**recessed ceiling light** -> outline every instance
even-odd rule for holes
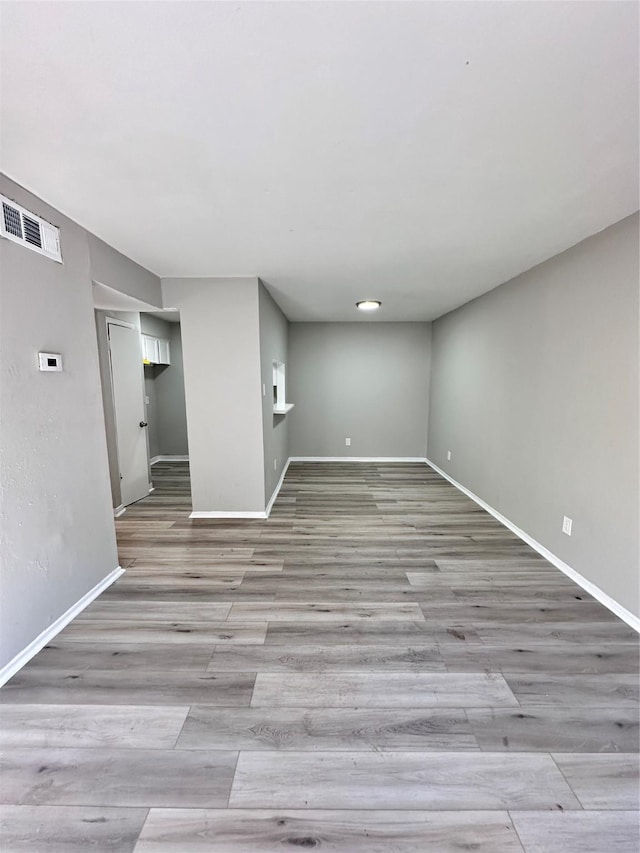
[[[381,307],[381,302],[377,300],[364,300],[356,303],[357,308],[362,311],[372,311],[376,310]]]

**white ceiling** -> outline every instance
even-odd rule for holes
[[[446,3],[38,2],[2,2],[2,170],[139,263],[164,276],[260,275],[292,320],[355,320],[354,301],[368,297],[383,300],[377,320],[433,319],[633,212],[638,206],[638,4],[608,2]]]

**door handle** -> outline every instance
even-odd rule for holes
[[[143,428],[148,426],[148,422],[144,421],[140,421],[139,424],[140,427]]]

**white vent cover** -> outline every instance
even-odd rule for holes
[[[60,245],[59,229],[4,196],[0,196],[2,204],[2,217],[0,217],[0,235],[13,241],[20,243],[26,247],[61,263],[62,259]]]

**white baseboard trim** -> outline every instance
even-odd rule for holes
[[[291,460],[289,457],[284,467],[283,471],[271,497],[265,511],[260,512],[246,511],[195,511],[191,513],[189,517],[195,519],[202,519],[206,518],[215,519],[230,519],[234,518],[241,519],[267,519],[271,512],[274,503],[280,490]]]
[[[108,587],[124,573],[125,569],[118,567],[110,573],[83,596],[30,643],[0,670],[0,686],[4,685],[15,674],[81,612],[90,604]]]
[[[193,511],[189,517],[193,519],[266,519],[267,515],[265,511]]]
[[[159,462],[189,462],[189,455],[158,455],[150,458],[150,465],[152,466]]]
[[[276,500],[281,488],[292,458],[288,458],[278,482],[269,501],[267,505],[265,514],[267,518],[269,517],[273,506]]]
[[[115,508],[114,509],[114,518],[118,518],[119,517],[126,512],[126,506],[122,504]]]
[[[404,463],[415,462],[424,463],[428,460],[424,457],[335,457],[324,456],[326,457],[290,457],[288,462],[360,462],[364,463],[371,462],[377,462],[381,463],[390,462],[406,462]]]
[[[622,620],[636,631],[640,632],[640,619],[612,598],[605,592],[590,581],[551,552],[544,546],[476,495],[453,478],[438,466],[427,458],[426,463],[459,490],[484,509],[534,550],[571,579]]]

